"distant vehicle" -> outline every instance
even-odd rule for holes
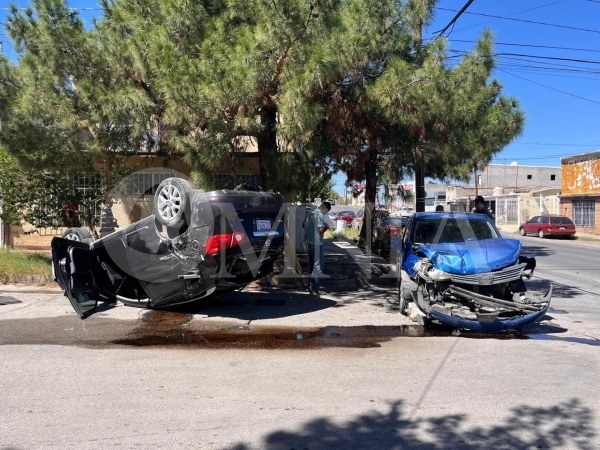
[[[535,216],[520,225],[519,231],[522,236],[529,234],[534,234],[541,238],[550,236],[567,237],[573,237],[576,233],[576,226],[569,217],[557,215],[538,215],[540,216]]]
[[[399,310],[409,314],[425,326],[433,320],[458,329],[485,331],[520,330],[525,325],[539,321],[544,317],[549,306],[553,290],[551,285],[544,296],[529,292],[524,280],[531,278],[536,265],[535,258],[521,255],[522,244],[520,240],[503,238],[493,223],[485,215],[476,213],[428,212],[418,212],[412,215],[403,235],[401,254],[398,264]]]
[[[390,212],[390,216],[395,217],[407,217],[413,214],[415,210],[411,207],[402,207],[402,208],[391,213]]]
[[[351,228],[359,232],[359,234],[361,230],[364,222],[364,209],[360,209],[355,215],[351,223]],[[377,226],[377,219],[382,217],[389,216],[389,212],[384,209],[375,209],[373,213],[375,217],[375,226]]]
[[[284,200],[281,195],[271,192],[257,191],[247,188],[206,192],[191,188],[186,180],[179,178],[167,178],[158,186],[154,199],[154,214],[97,240],[84,228],[71,228],[60,238],[52,239],[53,275],[73,307],[82,319],[98,311],[99,304],[120,302],[126,305],[150,308],[161,308],[199,300],[216,293],[229,291],[243,286],[272,272],[274,262],[282,256],[284,245]]]
[[[374,231],[373,244],[373,248],[377,250],[383,258],[389,258],[398,254],[401,246],[401,241],[402,233],[408,222],[409,218],[407,217],[395,217],[391,216],[385,216],[376,221],[376,226]]]
[[[351,228],[359,232],[362,227],[363,222],[364,218],[364,209],[360,209],[355,215],[351,223]]]
[[[352,222],[356,215],[354,211],[346,210],[345,211],[341,211],[336,214],[336,219],[343,220],[346,222],[346,226],[351,226]]]

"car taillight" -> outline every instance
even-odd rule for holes
[[[229,248],[233,248],[239,246],[241,241],[245,239],[245,234],[240,232],[234,233],[228,233],[210,236],[206,240],[205,247],[207,255],[215,255],[224,250]]]

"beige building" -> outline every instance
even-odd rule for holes
[[[142,218],[152,214],[154,193],[159,184],[165,179],[173,176],[188,177],[192,169],[180,159],[175,160],[154,155],[138,155],[128,159],[126,164],[134,171],[120,183],[109,196],[113,201],[112,212],[119,227],[124,227]],[[16,248],[20,248],[38,251],[49,251],[52,238],[61,235],[66,228],[58,227],[39,228],[32,224],[24,223],[19,225],[5,225],[1,227],[3,232],[2,239],[3,245]],[[214,175],[219,185],[230,189],[243,182],[258,183],[259,175],[258,152],[237,153],[235,158],[231,158],[228,164],[216,171]],[[101,205],[97,205],[95,229],[99,232],[98,224]],[[86,185],[81,185],[79,189],[86,189]]]

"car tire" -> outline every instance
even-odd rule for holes
[[[60,236],[66,239],[80,242],[89,243],[93,241],[93,238],[91,234],[87,229],[80,227],[73,227],[68,229]]]
[[[540,238],[544,238],[545,236],[545,234],[543,230],[539,230],[538,233],[538,237]]]
[[[159,185],[154,196],[154,212],[157,220],[163,225],[167,227],[180,227],[184,225],[189,218],[190,204],[190,196],[191,186],[188,181],[181,178],[170,177],[162,181]]]
[[[525,231],[523,227],[522,226],[519,230],[521,236],[525,236],[526,235]]]

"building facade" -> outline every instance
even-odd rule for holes
[[[527,192],[544,189],[561,188],[562,176],[560,167],[531,166],[521,165],[514,162],[509,164],[490,164],[484,170],[477,174],[475,182],[477,185],[478,194],[485,196],[492,196],[499,193],[505,194],[514,193]]]
[[[562,175],[561,202],[561,214],[568,216],[574,221],[579,232],[600,233],[600,151],[577,155],[561,159]]]

